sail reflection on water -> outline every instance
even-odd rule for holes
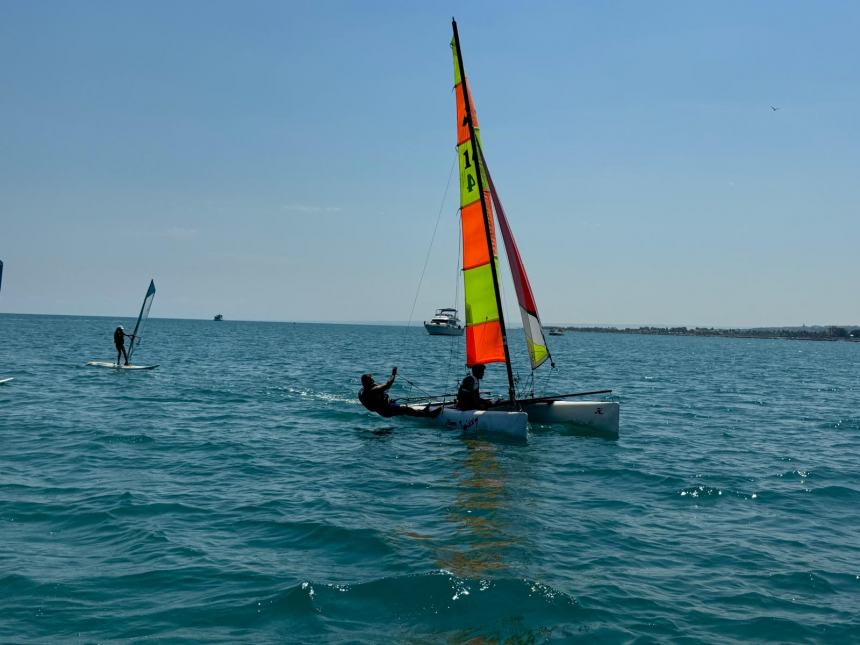
[[[439,567],[448,571],[461,578],[479,578],[508,569],[508,555],[511,549],[520,546],[520,538],[515,528],[505,520],[511,499],[506,474],[498,462],[495,444],[475,440],[466,442],[467,453],[461,468],[454,473],[458,487],[453,504],[447,516],[449,526],[454,530],[452,545],[441,548],[438,559]]]

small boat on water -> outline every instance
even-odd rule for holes
[[[435,421],[449,428],[469,433],[495,433],[523,440],[528,439],[528,424],[571,424],[603,436],[617,437],[619,425],[619,406],[617,402],[596,400],[574,401],[564,400],[572,397],[607,394],[609,390],[535,397],[533,393],[517,393],[514,378],[500,290],[500,274],[495,231],[501,233],[518,302],[534,382],[534,372],[547,361],[554,367],[524,264],[482,150],[479,125],[465,74],[456,22],[452,20],[453,38],[451,43],[454,65],[457,129],[457,150],[460,174],[460,216],[465,309],[466,365],[501,363],[505,365],[508,381],[508,396],[487,410],[458,410],[452,402],[429,399],[413,406],[422,409],[443,407]]]
[[[216,314],[213,319],[215,321],[223,321],[223,315],[221,314]]]
[[[564,335],[564,331],[562,328],[556,327],[555,328],[551,328],[548,333],[549,335],[554,336],[560,336]]]
[[[437,309],[430,321],[424,321],[425,330],[431,335],[461,336],[464,332],[464,328],[457,316],[457,310],[454,308]]]
[[[597,436],[610,437],[617,437],[619,422],[619,405],[615,402],[591,401],[567,401],[549,397],[544,399],[528,399],[515,402],[516,407],[506,404],[487,410],[460,411],[452,404],[439,403],[442,407],[441,414],[435,419],[449,429],[458,430],[466,434],[498,434],[521,440],[528,440],[528,423],[543,425],[566,424],[577,426]],[[417,410],[424,410],[428,404],[422,403],[409,406]]]

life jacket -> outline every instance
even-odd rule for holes
[[[123,329],[117,328],[114,333],[114,341],[116,346],[119,347],[124,345],[124,339],[125,335]]]
[[[363,387],[358,394],[358,398],[365,408],[373,412],[379,412],[387,407],[388,403],[388,397],[387,393],[383,391],[373,394],[372,391],[370,393],[366,393]]]
[[[480,382],[473,374],[469,374],[463,380],[458,388],[457,397],[457,408],[461,410],[473,410],[479,408],[478,403],[480,400],[479,387],[480,389]]]

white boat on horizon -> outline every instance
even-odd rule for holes
[[[425,328],[430,335],[460,336],[464,333],[464,328],[457,316],[457,310],[454,308],[437,309],[430,321],[424,321]]]

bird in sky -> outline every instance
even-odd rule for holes
[[[781,108],[777,107],[771,105],[770,108],[771,106],[772,111],[774,111],[774,112],[780,109]]]

